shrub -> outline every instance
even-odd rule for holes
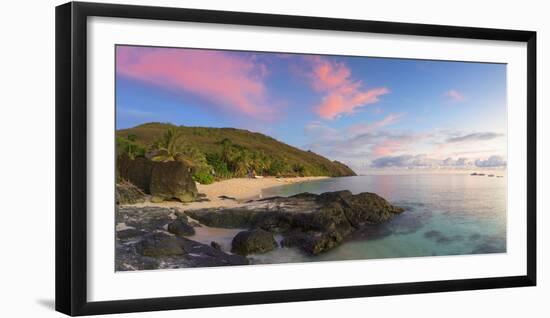
[[[137,157],[145,155],[145,148],[140,145],[136,142],[136,138],[135,135],[128,135],[126,138],[117,136],[116,139],[116,147],[117,155],[126,154],[129,158],[134,159]]]
[[[223,159],[221,155],[217,153],[207,153],[206,156],[206,161],[208,165],[212,167],[214,171],[214,175],[219,178],[229,178],[233,175],[232,174],[229,169],[227,164]]]
[[[207,168],[200,168],[202,169],[197,169],[197,170],[193,176],[193,179],[197,182],[201,184],[210,184],[214,182],[214,176],[209,172]]]

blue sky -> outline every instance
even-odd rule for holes
[[[117,51],[116,98],[117,116],[117,129],[126,128],[153,121],[166,122],[187,126],[234,127],[264,133],[291,145],[316,152],[331,159],[342,161],[361,173],[374,169],[451,168],[474,168],[504,167],[506,163],[506,65],[499,64],[358,57],[306,55],[270,53],[118,46]]]

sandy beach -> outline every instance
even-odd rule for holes
[[[205,194],[210,201],[186,203],[182,203],[177,201],[169,201],[158,203],[153,203],[148,201],[134,205],[137,206],[151,206],[174,207],[183,208],[187,210],[217,207],[228,207],[240,205],[246,201],[261,198],[261,194],[263,189],[290,184],[309,181],[324,179],[329,177],[302,177],[280,178],[269,177],[259,178],[237,178],[224,180],[207,185],[197,184],[198,192]],[[219,196],[225,196],[235,199],[223,199]]]

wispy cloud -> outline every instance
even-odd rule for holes
[[[116,51],[117,59],[117,74],[139,80],[162,88],[194,94],[222,108],[257,118],[269,119],[275,111],[267,106],[269,103],[264,78],[268,72],[265,65],[256,61],[253,56],[249,58],[242,56],[220,51],[184,49],[158,48],[119,46]]]
[[[442,130],[438,129],[419,133],[396,129],[384,129],[388,126],[399,121],[402,116],[388,116],[375,122],[338,128],[330,127],[330,123],[319,121],[311,123],[306,129],[306,135],[310,141],[305,147],[328,157],[344,162],[360,171],[364,172],[369,169],[388,168],[442,168],[457,169],[466,168],[471,169],[485,167],[502,167],[506,165],[505,160],[498,156],[500,149],[487,148],[486,141],[503,136],[503,134],[488,132],[466,133],[458,131]]]
[[[362,123],[356,124],[350,127],[349,126],[349,131],[353,134],[357,134],[362,133],[371,132],[390,125],[397,123],[404,117],[405,113],[396,113],[398,114],[391,113],[379,121],[375,121],[371,123]]]
[[[465,96],[460,92],[454,89],[452,89],[448,91],[443,94],[449,99],[455,101],[461,101],[465,100]]]
[[[321,102],[314,107],[315,111],[321,118],[328,119],[334,119],[342,115],[347,115],[351,114],[358,108],[378,102],[380,97],[390,92],[388,88],[382,87],[366,89],[361,81],[352,78],[351,70],[343,63],[335,62],[319,56],[310,56],[305,59],[311,64],[311,70],[307,75],[311,82],[311,86],[317,91],[323,94]]]
[[[468,142],[479,141],[491,140],[500,137],[504,136],[504,134],[491,132],[479,132],[477,133],[473,133],[450,138],[446,139],[446,142],[449,143]]]
[[[407,151],[424,141],[431,138],[431,135],[422,133],[415,133],[408,131],[386,131],[373,128],[376,127],[380,128],[384,126],[376,123],[388,123],[397,121],[394,116],[385,118],[377,122],[366,124],[362,128],[356,125],[337,129],[328,126],[322,122],[314,122],[307,126],[305,132],[310,142],[302,148],[309,149],[334,159],[339,160],[351,165],[362,165],[366,162],[370,162],[374,158],[392,155],[396,153]]]

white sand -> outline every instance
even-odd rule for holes
[[[266,177],[261,179],[249,178],[237,178],[225,180],[206,185],[199,184],[197,187],[199,192],[205,194],[210,201],[204,202],[194,202],[185,204],[177,201],[170,201],[158,203],[146,202],[137,204],[134,206],[150,206],[177,207],[186,210],[206,208],[217,207],[229,207],[241,205],[248,200],[257,199],[261,198],[261,194],[263,189],[289,184],[322,179],[329,177],[303,177],[281,178]],[[235,200],[221,199],[218,197],[223,195],[229,197],[235,198]]]

